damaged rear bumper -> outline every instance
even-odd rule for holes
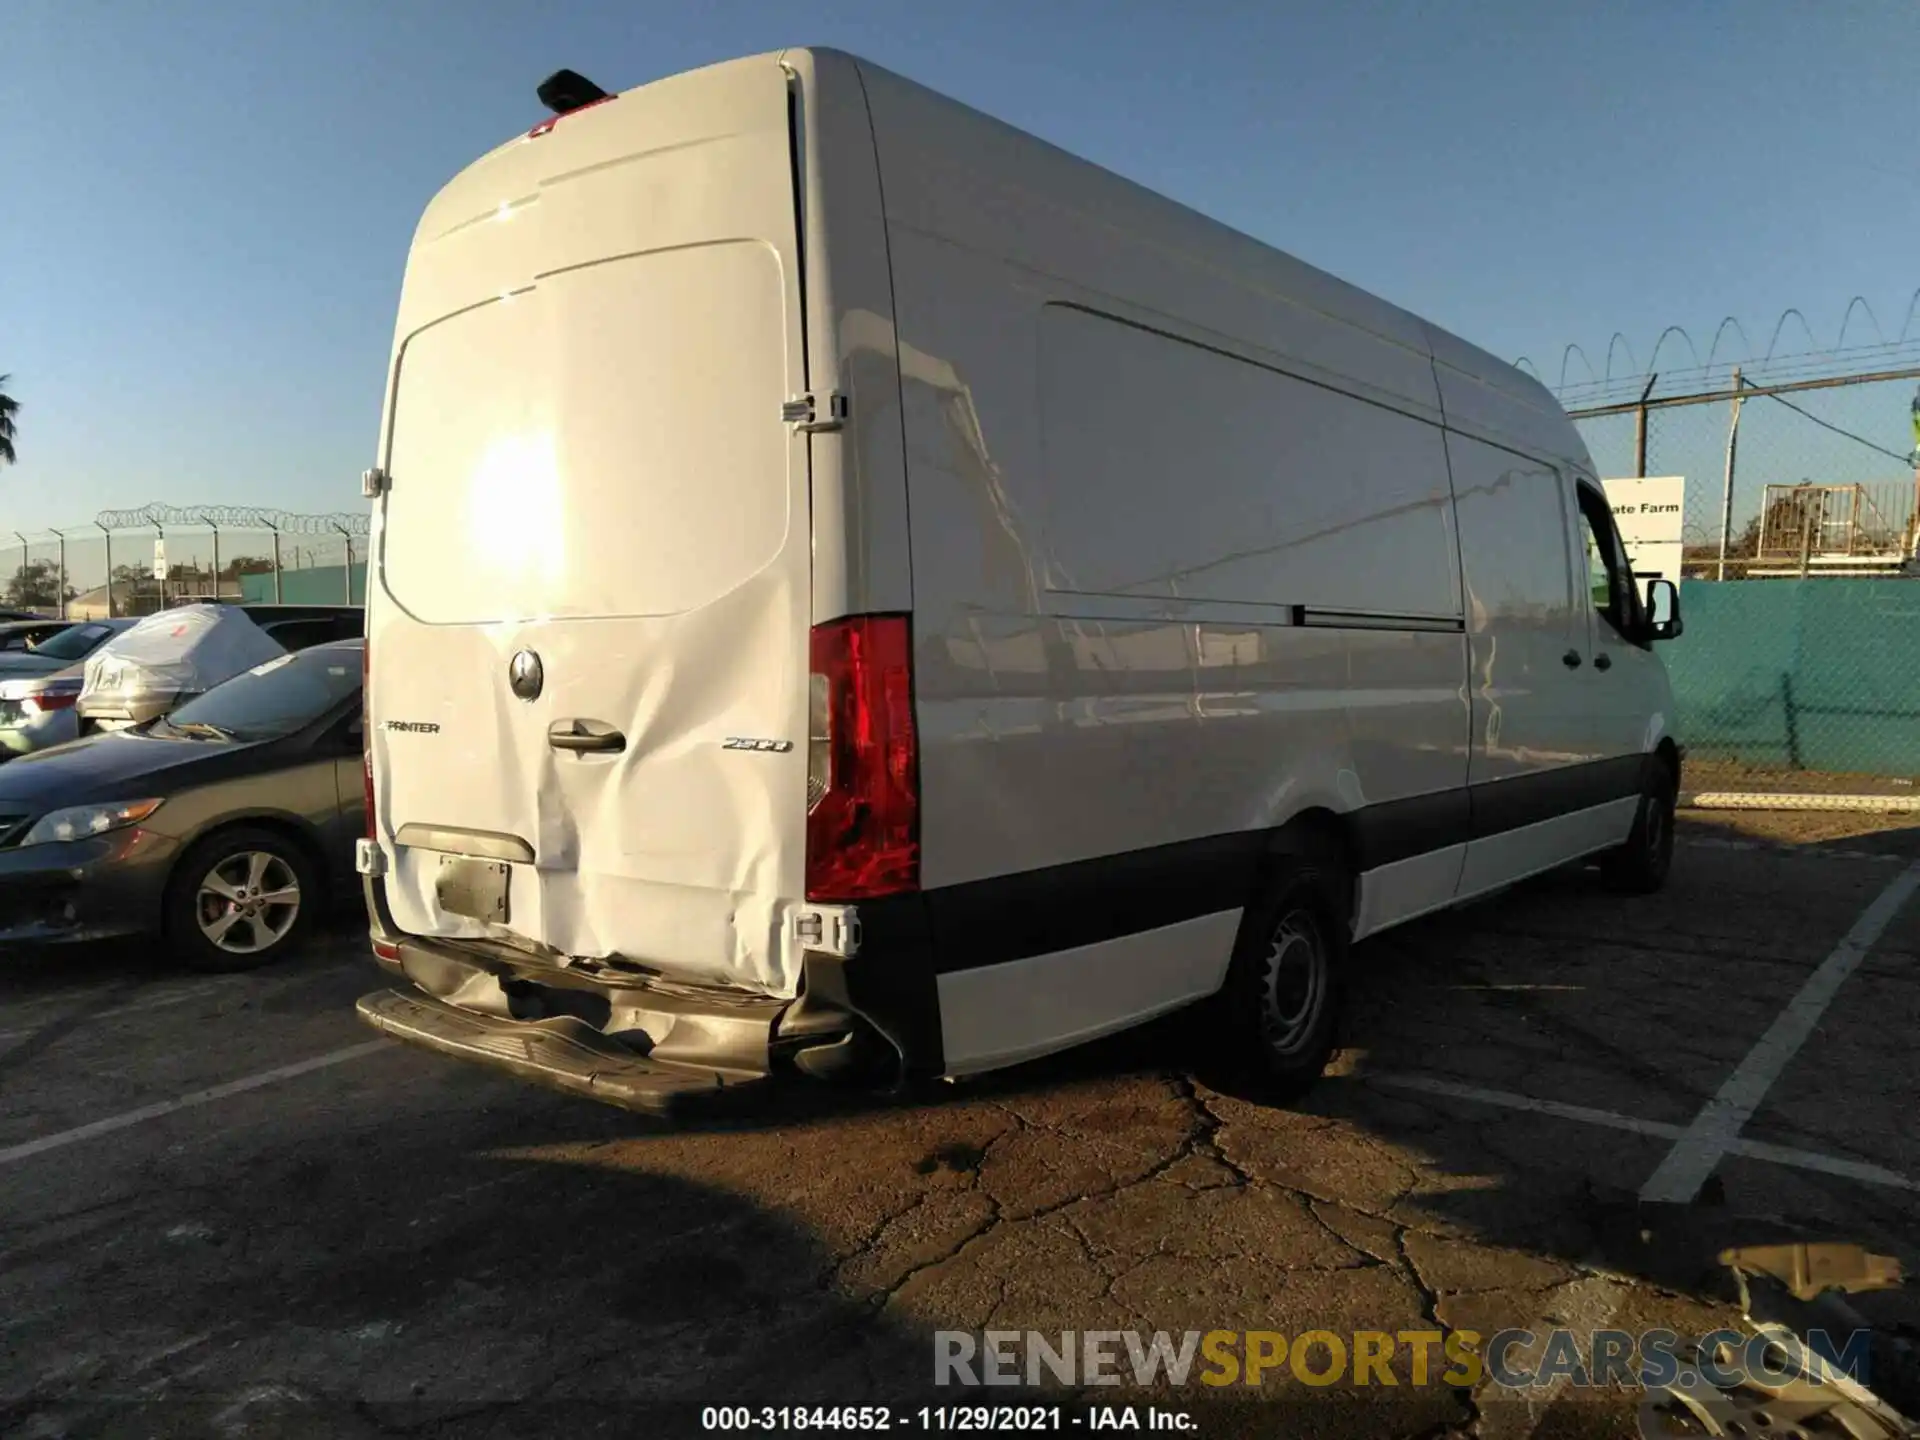
[[[356,1006],[362,1021],[399,1040],[513,1073],[521,1078],[628,1108],[665,1114],[789,1074],[887,1087],[914,1073],[938,1073],[941,1067],[936,990],[922,911],[918,904],[880,910],[865,926],[867,942],[853,959],[808,951],[799,995],[792,998],[673,981],[602,963],[569,964],[494,942],[459,942],[407,935],[394,922],[380,877],[362,876],[375,957],[383,968],[408,985],[367,995]]]
[[[666,1114],[764,1076],[661,1061],[637,1052],[570,1016],[538,1021],[520,1021],[476,1014],[421,994],[388,989],[361,997],[356,1008],[361,1020],[392,1037],[458,1058],[480,1061],[528,1080],[632,1109]]]

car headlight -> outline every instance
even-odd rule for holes
[[[36,822],[18,843],[22,846],[88,838],[140,823],[156,811],[163,801],[155,798],[65,808],[49,813]]]

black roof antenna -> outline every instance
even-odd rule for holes
[[[563,115],[609,97],[607,92],[573,70],[560,68],[537,86],[537,95],[540,101],[557,115]]]

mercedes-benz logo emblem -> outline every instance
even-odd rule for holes
[[[509,663],[509,679],[512,692],[523,701],[532,701],[540,695],[543,687],[544,675],[542,661],[535,651],[523,649],[514,654]]]

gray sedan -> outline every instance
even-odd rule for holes
[[[160,932],[183,963],[207,970],[249,969],[288,952],[334,900],[354,897],[353,848],[365,825],[361,728],[362,641],[321,645],[256,666],[161,719],[21,757],[0,768],[0,946],[36,945]]]
[[[28,651],[0,658],[0,760],[76,739],[81,731],[75,706],[84,682],[83,659],[111,638],[136,623],[130,618],[75,623]]]
[[[41,648],[76,629],[75,623],[54,619],[37,620],[0,623],[0,675],[45,673],[62,668],[75,660],[44,657]],[[85,650],[73,659],[84,658]]]

